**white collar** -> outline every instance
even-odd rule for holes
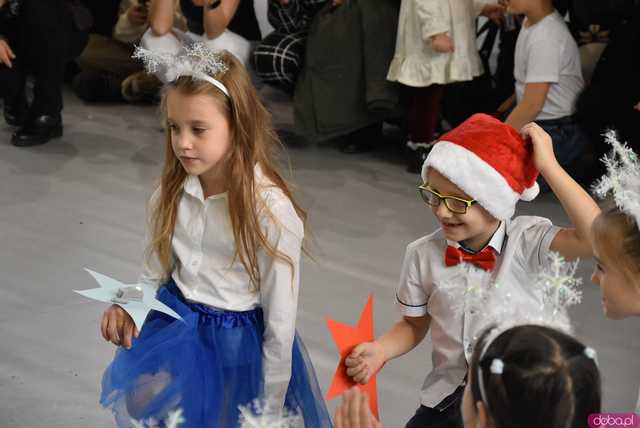
[[[506,221],[501,221],[499,226],[494,233],[490,240],[485,247],[480,250],[489,247],[493,248],[497,254],[500,254],[506,237]],[[455,241],[447,240],[448,245],[452,246],[456,248],[463,248],[459,242]]]

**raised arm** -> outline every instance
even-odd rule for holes
[[[177,0],[151,0],[151,3],[149,7],[149,17],[150,27],[155,35],[160,36],[167,34],[171,31],[174,25],[174,17]]]
[[[550,249],[561,254],[566,260],[572,260],[581,257],[589,257],[593,255],[591,230],[591,225],[601,210],[593,199],[559,164],[554,154],[551,137],[540,127],[533,122],[523,127],[522,131],[523,137],[531,139],[534,149],[534,163],[560,202],[575,228],[569,229],[564,229],[558,232],[551,244]]]
[[[222,0],[218,6],[212,9],[207,3],[211,4],[212,3],[208,0],[205,3],[203,15],[204,25],[206,37],[210,39],[214,39],[221,35],[227,28],[234,16],[239,6],[241,0]],[[216,0],[214,0],[212,5],[216,5]]]

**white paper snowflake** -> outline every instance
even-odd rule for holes
[[[271,399],[263,400],[257,399],[245,406],[239,406],[240,414],[240,428],[299,428],[304,427],[303,417],[299,413],[290,411],[284,407],[284,409]]]
[[[611,130],[605,134],[605,141],[612,146],[612,150],[602,158],[607,170],[607,174],[600,179],[593,187],[594,193],[601,198],[606,197],[609,193],[613,193],[613,198],[617,207],[622,211],[633,218],[640,228],[640,163],[635,152],[625,144],[620,142],[617,138],[615,131]]]

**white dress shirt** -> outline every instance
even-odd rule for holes
[[[473,351],[473,340],[482,324],[483,313],[477,310],[472,293],[454,293],[451,289],[467,290],[471,287],[488,287],[492,284],[500,284],[499,291],[509,293],[512,302],[540,305],[542,297],[530,287],[541,268],[547,265],[549,248],[559,229],[547,219],[539,217],[521,216],[501,224],[488,244],[497,252],[496,268],[491,271],[486,271],[466,262],[448,268],[444,262],[447,245],[459,247],[458,243],[446,240],[441,229],[408,245],[402,269],[397,296],[397,304],[404,316],[417,317],[429,314],[431,318],[430,330],[433,348],[432,357],[432,371],[427,375],[421,391],[421,404],[433,408],[463,383]]]
[[[255,290],[243,265],[234,255],[236,246],[232,232],[226,193],[211,196],[205,199],[199,179],[194,176],[188,176],[183,186],[183,192],[179,200],[177,217],[172,242],[174,261],[173,279],[185,298],[189,301],[228,311],[248,311],[260,306],[263,310],[265,327],[263,349],[263,363],[265,396],[273,397],[283,404],[291,375],[292,355],[299,287],[300,258],[304,227],[291,202],[280,189],[270,184],[256,166],[256,186],[259,197],[264,203],[263,209],[259,211],[261,227],[270,243],[280,252],[289,256],[293,263],[294,275],[287,263],[273,258],[262,249],[258,251],[258,264],[260,272],[260,290]],[[151,257],[146,264],[140,281],[159,285],[162,280],[162,273],[156,257]]]

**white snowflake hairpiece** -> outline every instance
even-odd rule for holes
[[[484,353],[492,341],[503,332],[518,325],[532,324],[545,326],[559,330],[572,335],[573,329],[566,308],[581,302],[583,293],[578,289],[582,282],[581,278],[575,278],[578,262],[568,263],[559,253],[551,252],[548,257],[549,261],[548,266],[539,273],[535,282],[532,286],[534,292],[542,297],[539,305],[519,305],[505,288],[502,293],[484,293],[479,297],[483,300],[473,305],[484,309],[485,315],[473,338],[475,344],[486,328],[491,328],[482,353]],[[492,289],[497,290],[502,287],[495,285]],[[489,314],[485,314],[488,308]]]
[[[228,71],[228,67],[224,61],[221,54],[213,51],[200,42],[197,42],[190,45],[184,45],[177,54],[164,51],[144,49],[144,48],[137,46],[132,57],[143,61],[148,72],[154,74],[161,80],[165,82],[172,82],[183,76],[190,76],[196,79],[207,81],[216,87],[228,97],[231,97],[226,86],[212,76],[223,74]]]
[[[257,399],[250,404],[245,406],[239,406],[240,414],[240,428],[300,428],[304,426],[303,418],[300,414],[281,407],[274,400],[268,399],[261,400]]]
[[[611,192],[616,205],[620,210],[634,219],[640,229],[640,164],[637,154],[630,148],[626,144],[622,143],[617,139],[615,130],[608,130],[605,135],[605,141],[612,146],[611,152],[603,157],[602,161],[605,165],[608,173],[600,179],[596,183],[593,187],[593,191],[598,197],[603,198]]]
[[[476,345],[479,337],[487,328],[491,329],[486,338],[480,357],[484,356],[491,343],[503,332],[518,325],[540,325],[556,329],[568,334],[572,334],[573,330],[567,311],[567,307],[580,303],[582,299],[582,293],[578,288],[582,282],[581,278],[575,278],[578,262],[568,263],[560,254],[552,252],[548,255],[549,265],[539,273],[535,282],[532,286],[534,292],[541,295],[542,299],[540,305],[520,305],[513,301],[510,292],[502,293],[500,297],[489,302],[490,295],[486,292],[482,297],[482,301],[476,304],[489,310],[490,314],[485,317],[473,340]],[[503,375],[506,364],[499,358],[493,358],[490,368],[490,373],[497,375]],[[486,404],[488,399],[485,389],[481,365],[478,365],[479,387],[482,399]],[[585,355],[595,360],[595,351],[591,348],[585,348]]]

